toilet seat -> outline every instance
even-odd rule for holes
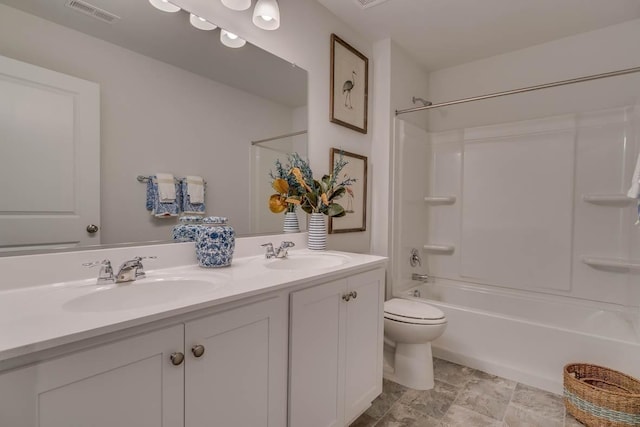
[[[397,298],[394,298],[384,303],[384,317],[387,319],[405,323],[421,325],[429,325],[442,324],[447,322],[444,313],[438,308],[425,303]]]

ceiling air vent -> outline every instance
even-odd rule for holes
[[[80,0],[68,0],[65,6],[82,13],[107,23],[112,23],[122,18],[116,15],[92,5],[84,1]]]
[[[355,0],[355,1],[361,8],[366,9],[380,4],[389,0]]]

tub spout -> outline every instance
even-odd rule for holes
[[[420,281],[426,283],[430,281],[429,275],[427,274],[423,274],[413,273],[412,276],[412,280]]]

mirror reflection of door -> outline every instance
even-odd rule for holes
[[[25,249],[71,247],[100,243],[100,193],[99,176],[100,172],[99,85],[5,57],[0,55],[0,158],[2,162],[0,181],[5,189],[0,200],[0,252]],[[90,232],[89,225],[98,225],[98,231]]]

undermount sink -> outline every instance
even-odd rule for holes
[[[110,285],[106,289],[101,287],[91,293],[73,299],[64,304],[63,308],[68,311],[79,312],[101,312],[126,310],[163,304],[172,301],[176,301],[214,290],[222,286],[223,284],[205,280],[183,279],[161,279],[144,279],[128,283]]]
[[[264,260],[266,268],[277,270],[311,270],[335,267],[342,265],[348,262],[349,258],[341,255],[326,253],[320,253],[316,254],[310,253],[291,253],[285,258],[279,258],[267,260]]]

